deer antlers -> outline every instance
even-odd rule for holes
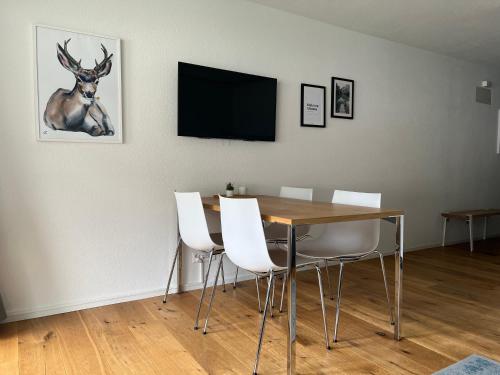
[[[67,49],[67,46],[71,39],[72,38],[69,39],[64,41],[64,47],[63,49],[59,43],[57,43],[58,51],[58,58],[62,65],[67,69],[75,73],[80,69],[81,69],[81,59],[78,61],[71,56]]]
[[[67,46],[71,39],[70,37],[68,40],[64,41],[64,52],[66,56],[70,61],[73,64],[79,68],[81,67],[81,59],[77,62],[69,53],[67,49]]]
[[[61,64],[67,69],[76,74],[81,70],[81,59],[78,61],[71,56],[67,48],[71,38],[64,41],[64,48],[57,42],[58,52],[58,58]],[[110,72],[112,64],[111,60],[112,54],[108,56],[108,52],[103,44],[101,44],[101,49],[104,54],[103,60],[99,63],[95,60],[96,65],[93,69],[99,78],[105,76]]]
[[[111,57],[114,55],[112,54],[108,56],[108,52],[103,44],[101,44],[101,50],[103,51],[104,55],[104,56],[103,60],[99,63],[95,59],[96,66],[94,67],[94,71],[96,71],[99,77],[106,76],[104,75],[110,74],[109,73],[111,69]]]
[[[95,61],[96,65],[94,69],[95,70],[97,71],[102,69],[107,62],[113,55],[112,53],[109,57],[108,54],[108,53],[104,45],[102,43],[101,45],[101,50],[102,50],[104,54],[104,58],[99,64],[96,59]]]

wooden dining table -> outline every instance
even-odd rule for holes
[[[254,196],[238,196],[234,198],[257,198],[260,209],[262,220],[266,222],[286,225],[288,229],[287,264],[287,290],[288,318],[287,341],[287,374],[296,374],[296,368],[296,231],[298,226],[305,225],[323,224],[374,219],[384,219],[396,225],[395,267],[395,311],[394,340],[401,340],[401,328],[402,288],[404,252],[404,211],[395,209],[376,208],[309,201],[260,195]],[[218,196],[211,196],[202,198],[204,208],[211,211],[220,212],[220,205]]]

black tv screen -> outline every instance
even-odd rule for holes
[[[179,62],[178,67],[178,136],[186,136],[208,138],[239,139],[257,141],[275,141],[276,103],[276,97],[277,79],[258,76]]]

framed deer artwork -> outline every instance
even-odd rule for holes
[[[35,103],[37,139],[41,141],[61,141],[115,143],[122,143],[121,67],[120,39],[88,34],[39,25],[34,25],[33,30],[34,35],[35,81]]]

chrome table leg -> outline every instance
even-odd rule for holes
[[[208,268],[205,277],[203,289],[200,298],[196,315],[194,329],[197,330],[198,328],[199,316],[204,296],[208,279],[212,261],[213,257],[213,251],[211,251],[210,254]]]
[[[288,316],[287,348],[287,374],[291,375],[296,373],[296,226],[292,224],[288,226],[288,237],[287,246],[288,250],[287,255],[287,270]]]
[[[402,297],[403,289],[402,285],[403,279],[404,247],[404,215],[400,215],[396,220],[396,243],[397,247],[395,255],[395,314],[394,337],[395,340],[399,340],[402,338],[401,331],[401,317]]]

